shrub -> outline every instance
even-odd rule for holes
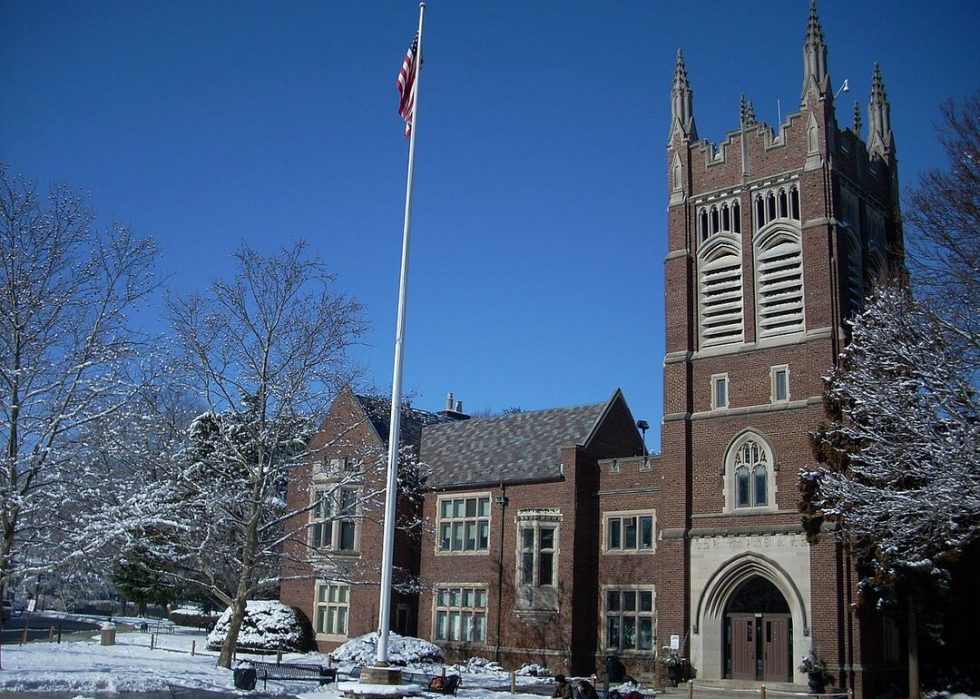
[[[252,600],[247,603],[245,616],[237,639],[237,649],[270,653],[282,650],[305,652],[315,648],[315,639],[311,623],[304,613],[300,610],[277,601]],[[225,640],[230,626],[231,612],[230,607],[221,615],[207,639],[207,649],[212,650],[219,650]]]
[[[401,636],[393,632],[389,632],[388,647],[388,660],[390,664],[399,666],[410,665],[420,665],[428,663],[441,663],[444,658],[443,652],[438,646],[418,638]],[[373,665],[376,659],[378,640],[378,632],[372,632],[351,640],[338,647],[331,655],[338,662],[359,665]]]

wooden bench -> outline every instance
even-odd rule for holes
[[[150,632],[158,635],[161,633],[167,633],[171,634],[175,633],[175,626],[174,622],[166,620],[158,620],[153,622],[143,621],[136,626],[140,631],[145,633]]]
[[[256,678],[262,680],[264,690],[268,680],[283,681],[316,681],[322,686],[336,681],[337,669],[321,665],[308,664],[274,663],[251,662],[240,667],[247,668],[251,667],[255,670]]]

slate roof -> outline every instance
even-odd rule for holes
[[[505,482],[510,483],[560,477],[560,448],[584,443],[609,403],[604,402],[580,406],[510,414],[425,427],[422,434],[421,459],[432,470],[426,485],[433,488]]]
[[[418,446],[423,426],[455,422],[452,418],[426,411],[402,405],[399,435],[399,441],[401,445],[411,444]],[[391,400],[387,399],[360,395],[353,396],[360,404],[382,442],[387,443],[390,430],[390,420]]]

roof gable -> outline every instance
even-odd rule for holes
[[[455,422],[450,418],[403,404],[401,410],[399,441],[401,445],[419,445],[423,426]],[[390,420],[391,402],[390,398],[385,398],[353,394],[354,398],[373,428],[380,442],[386,445],[390,432]]]

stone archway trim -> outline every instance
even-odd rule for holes
[[[710,610],[720,615],[720,606],[727,601],[736,587],[753,575],[759,575],[773,583],[787,599],[791,599],[798,609],[803,623],[803,636],[810,636],[810,627],[803,598],[797,586],[783,568],[773,560],[755,553],[747,552],[734,557],[712,574],[705,585],[698,600],[694,617],[693,633],[699,633],[702,618],[706,611]]]

